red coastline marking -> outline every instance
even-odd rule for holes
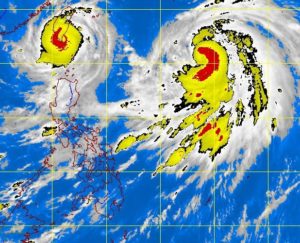
[[[53,102],[50,102],[49,106],[52,117],[58,126],[58,130],[56,135],[58,140],[63,148],[71,148],[73,157],[71,162],[71,166],[80,170],[77,177],[84,185],[83,189],[74,193],[74,198],[68,212],[60,215],[64,218],[73,215],[73,211],[77,210],[82,203],[90,203],[94,200],[94,208],[95,212],[104,217],[110,219],[120,210],[124,201],[124,193],[120,178],[120,173],[115,166],[116,162],[113,156],[113,150],[111,146],[107,144],[101,144],[98,135],[100,132],[100,127],[92,127],[83,124],[80,128],[75,124],[76,120],[71,114],[71,109],[76,106],[80,95],[77,89],[78,80],[69,80],[66,78],[59,78],[55,87],[56,87],[56,96]],[[5,225],[12,217],[17,210],[22,210],[25,214],[25,218],[36,221],[36,224],[32,224],[31,229],[24,233],[21,243],[30,243],[32,238],[36,237],[40,232],[40,227],[49,223],[42,219],[30,213],[25,200],[20,197],[29,191],[34,182],[38,180],[43,173],[49,171],[54,165],[50,163],[51,158],[57,149],[51,146],[50,154],[46,156],[41,167],[28,179],[22,182],[21,186],[17,187],[15,192],[18,197],[16,205],[13,206],[6,217],[0,220],[0,225]],[[53,108],[57,107],[57,99],[59,83],[64,81],[74,85],[74,92],[77,93],[76,99],[73,104],[69,106],[67,113],[68,117],[66,121],[60,118],[54,118]],[[109,202],[111,192],[106,192],[105,196],[103,200],[98,194],[104,191],[108,185],[113,183],[114,189],[118,187],[118,192],[117,199],[111,198],[112,202]],[[102,176],[106,173],[92,173],[99,168],[103,168],[108,175],[108,179],[99,180]],[[102,207],[106,202],[109,210],[105,215],[96,207]],[[75,136],[83,139],[76,142],[70,140]],[[75,160],[81,155],[84,157],[84,161],[80,162]],[[97,178],[101,185],[94,185]],[[87,159],[90,154],[94,154],[93,158]],[[82,148],[83,153],[76,150]],[[74,133],[67,133],[73,129]],[[55,225],[55,222],[51,222],[50,225]],[[100,148],[103,146],[107,147],[104,149]],[[67,140],[63,141],[63,136]]]
[[[198,50],[199,53],[205,55],[208,60],[208,63],[204,68],[197,72],[197,74],[192,78],[199,80],[199,81],[203,81],[207,79],[208,77],[212,75],[213,72],[218,70],[219,68],[219,64],[220,62],[218,53],[213,50],[213,49],[206,47],[199,47]]]
[[[38,15],[42,12],[42,10],[51,5],[51,4],[50,0],[47,0],[46,2],[39,6],[39,8],[34,12],[29,15],[28,19],[27,19],[21,23],[15,26],[12,30],[6,31],[4,31],[0,32],[0,35],[4,36],[10,34],[14,33],[16,31],[25,25],[33,18]]]
[[[62,40],[58,39],[60,38],[58,37],[62,29],[60,26],[53,34],[51,40],[52,44],[56,46],[60,51],[65,50],[65,49],[67,45],[68,39],[65,34],[64,36],[63,34],[63,38]]]
[[[68,148],[69,145],[73,147],[72,152],[73,156],[72,167],[88,170],[84,175],[79,177],[86,186],[83,190],[76,193],[72,205],[76,204],[77,200],[79,202],[91,201],[93,197],[96,202],[93,204],[102,203],[99,198],[97,198],[96,193],[100,191],[104,191],[106,186],[115,180],[119,189],[120,198],[111,202],[109,206],[110,212],[103,216],[111,219],[117,211],[119,211],[124,201],[124,194],[122,185],[120,179],[120,172],[115,167],[116,162],[113,156],[113,150],[111,146],[107,144],[103,145],[108,147],[110,151],[105,151],[100,148],[96,151],[95,148],[96,146],[100,147],[102,145],[98,139],[98,135],[101,130],[97,127],[89,127],[83,125],[83,129],[76,134],[73,134],[84,138],[85,143],[82,144],[78,143],[70,144],[70,137],[66,135],[67,141],[67,147],[61,138],[61,137],[68,126],[60,126],[66,123],[61,119],[54,119],[54,116],[52,108],[57,106],[57,100],[55,96],[55,101],[50,103],[49,106],[53,120],[58,124],[60,129],[57,133],[58,138],[63,148]],[[53,155],[56,151],[56,147],[51,147],[50,153],[45,158],[42,163],[42,166],[29,178],[22,182],[20,186],[13,191],[15,191],[16,205],[13,205],[5,218],[0,220],[0,225],[6,225],[16,211],[21,209],[25,214],[25,218],[36,221],[36,224],[32,224],[29,231],[25,232],[21,241],[23,243],[28,243],[32,242],[31,238],[40,233],[40,227],[49,223],[42,219],[34,215],[30,212],[25,200],[21,198],[24,194],[28,192],[31,187],[39,178],[44,172],[48,172],[54,165],[50,162]],[[93,183],[95,179],[91,175],[95,166],[100,163],[105,163],[106,167],[105,170],[109,175],[109,181],[103,181],[101,185],[97,187]],[[48,0],[40,6],[35,12],[30,14],[28,19],[17,25],[12,30],[0,32],[0,36],[7,35],[13,33],[28,23],[31,19],[40,14],[43,9],[51,5],[50,0]],[[81,164],[75,161],[78,155],[74,148],[85,147],[83,156],[86,157],[92,151],[95,155],[95,159],[91,161],[86,160]],[[71,110],[76,105],[80,95],[77,89],[77,80],[73,81],[61,78],[58,83],[64,79],[70,83],[75,83],[75,91],[77,94],[77,98],[74,103],[70,106],[67,113],[68,117],[68,123],[75,123],[76,119],[70,116]],[[88,188],[92,188],[91,195],[87,196],[85,195]],[[70,124],[72,130],[77,131],[78,126]],[[104,203],[108,203],[109,192],[107,192]],[[58,38],[60,30],[57,34],[57,40],[61,42]],[[101,159],[104,161],[97,162],[96,159]],[[64,216],[72,215],[72,211]],[[55,222],[51,222],[51,225],[55,225]],[[56,87],[56,96],[58,92]]]

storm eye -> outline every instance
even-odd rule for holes
[[[66,67],[72,62],[80,48],[83,42],[83,36],[79,28],[74,25],[71,20],[67,18],[69,16],[63,14],[53,18],[46,23],[42,32],[41,40],[41,44],[42,48],[40,57],[37,61],[37,63],[45,63],[52,64],[54,68],[62,66]]]

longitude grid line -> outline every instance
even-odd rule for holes
[[[215,161],[212,161],[213,165],[213,235],[214,243],[216,243],[216,165]],[[215,105],[216,94],[215,96],[215,93],[216,81],[214,78],[213,95],[213,99]],[[216,54],[214,51],[214,58],[213,56],[214,61],[213,66],[213,70],[214,70],[216,63]],[[215,136],[213,136],[213,149],[215,146]],[[215,16],[212,18],[216,18]]]
[[[162,104],[163,97],[162,86],[163,81],[162,80],[162,53],[163,53],[162,46],[162,0],[159,0],[159,8],[160,6],[159,15],[159,48],[160,52],[159,55],[160,61],[159,68],[159,80],[158,84],[159,84],[158,88],[159,96],[159,104]],[[160,198],[159,207],[160,214],[159,219],[159,242],[162,243],[162,174],[160,170],[159,177],[159,182],[160,186],[159,187]],[[160,136],[160,141],[159,139],[160,145],[159,164],[162,165],[162,136]],[[162,119],[162,108],[159,106],[160,119]],[[161,135],[163,134],[162,130],[160,130]]]
[[[52,198],[51,222],[52,228],[51,226],[52,232],[52,243],[54,243],[55,238],[54,227],[54,175],[55,171],[54,170],[55,166],[54,165],[55,161],[53,157],[54,156],[51,156],[52,168],[51,167],[52,181],[52,186],[51,184],[52,194],[51,192]],[[55,18],[54,17],[54,10],[55,12],[54,4],[54,0],[51,0],[51,19]],[[51,88],[50,93],[50,102],[52,102],[55,98],[56,95],[52,88]],[[52,87],[56,86],[55,85],[54,79],[51,75],[51,87]],[[52,63],[54,63],[54,55],[55,54],[51,53]],[[51,141],[52,145],[53,146],[55,142],[53,138]],[[52,118],[50,115],[51,119],[50,122],[52,122]]]
[[[270,195],[269,197],[270,189],[270,146],[268,146],[267,149],[267,197],[267,206],[269,209],[270,205]],[[271,22],[270,8],[267,11],[267,16],[268,24],[267,22],[268,32],[267,51],[267,63],[270,61],[271,38],[270,31],[270,20]],[[267,64],[267,80],[266,79],[267,85],[267,90],[271,93],[270,84],[270,64]],[[267,243],[271,242],[270,241],[270,233],[271,235],[270,228],[270,214],[268,214],[267,221]],[[265,123],[267,134],[266,138],[269,140],[268,135],[269,135],[270,125],[269,127],[270,119],[270,114],[266,115],[269,116],[269,121],[267,118],[267,123]],[[270,6],[271,8],[272,0],[268,0],[269,8]],[[270,141],[267,141],[267,145],[268,143]],[[269,95],[270,98],[270,93]]]
[[[109,121],[108,114],[108,54],[109,50],[108,45],[108,17],[109,19],[108,12],[108,0],[106,0],[105,3],[105,17],[106,15],[105,22],[105,39],[106,51],[106,55],[105,53],[106,58],[105,79],[105,89],[106,111],[106,135],[105,142],[106,140],[105,147],[105,152],[107,155],[108,135],[108,119]],[[105,231],[106,239],[106,243],[108,243],[108,195],[109,195],[108,190],[108,158],[106,158],[106,164],[105,169],[106,167],[106,174],[105,172],[106,178],[106,182],[105,180],[106,186],[106,191],[104,195],[107,195],[106,197],[105,218],[105,222],[106,226]]]

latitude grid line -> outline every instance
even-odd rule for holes
[[[254,224],[220,224],[216,224],[216,227],[226,228],[237,227],[241,227],[239,226],[246,227],[255,228],[259,226],[259,228],[266,228],[270,227],[275,228],[279,227],[288,228],[300,228],[300,225],[296,224],[288,224],[284,225],[272,224],[268,225],[264,224],[258,225]],[[90,224],[85,225],[85,224],[80,225],[72,224],[69,225],[65,224],[53,226],[54,225],[49,225],[43,224],[45,225],[39,225],[39,227],[52,228],[102,228],[107,226],[104,224],[94,224],[90,225]],[[164,228],[170,228],[174,227],[179,228],[209,228],[213,225],[209,224],[192,224],[188,225],[182,224],[162,224],[161,227]],[[112,224],[108,225],[109,228],[122,227],[127,227],[136,228],[144,226],[144,227],[151,228],[159,228],[160,224],[142,224],[144,225],[139,224],[133,225],[135,224],[121,224],[123,225],[118,224],[112,225],[114,224]],[[0,227],[5,227],[20,226],[29,227],[38,226],[35,224],[7,224],[3,225],[0,225]]]
[[[268,225],[262,225],[259,227],[280,227],[278,226],[285,227],[300,227],[300,225],[270,225],[268,222]],[[281,172],[288,173],[298,173],[298,171],[279,171],[274,173],[283,173]],[[237,227],[241,225],[220,225],[217,227],[222,227],[222,226],[226,227],[230,227],[232,226]],[[185,227],[185,226],[189,227],[189,226],[193,227],[197,227],[199,226],[189,225],[178,225],[178,227]],[[201,227],[209,227],[212,225],[198,225]],[[269,160],[269,156],[270,150],[268,150],[268,163],[270,162]],[[269,174],[271,172],[268,167],[268,169],[266,172]],[[169,227],[169,226],[164,225],[160,225],[160,227]],[[256,225],[251,225],[247,227],[256,227]],[[50,227],[54,228],[54,226],[54,225],[50,225]],[[92,227],[92,225],[87,225],[87,227]],[[56,227],[64,227],[61,225],[59,226],[55,226]],[[294,11],[296,9],[289,9],[287,10],[292,10]],[[271,11],[270,7],[269,9],[268,7],[268,11]],[[292,117],[288,119],[292,119],[296,117]],[[172,227],[176,225],[174,225],[170,225],[171,228]],[[122,10],[129,10],[127,9],[119,9]],[[54,8],[52,8],[52,13],[54,10]],[[157,225],[155,225],[152,227],[157,227]],[[245,172],[251,172],[249,171],[242,171]],[[74,225],[74,227],[76,226],[78,227],[78,225]],[[109,225],[109,227],[112,227],[112,225]],[[81,226],[79,225],[80,227],[84,227],[81,225]],[[191,9],[187,9],[185,10],[190,10]],[[138,226],[142,226],[140,225],[135,225]],[[121,225],[117,225],[115,226],[119,226]],[[182,9],[180,9],[178,10],[182,10]],[[233,172],[238,172],[236,171],[235,171]],[[98,227],[97,224],[96,227]],[[108,225],[105,226],[108,227]],[[160,11],[162,10],[161,8]],[[53,197],[53,192],[52,195]],[[20,10],[19,8],[18,10]],[[106,10],[108,10],[107,8]],[[281,8],[280,10],[282,10]],[[84,117],[83,119],[85,119]],[[300,8],[299,9],[300,11]],[[183,9],[184,10],[186,9]],[[107,12],[106,13],[107,15]],[[106,64],[107,66],[107,63]],[[299,64],[300,66],[300,63]],[[107,90],[106,91],[107,93]],[[107,94],[106,95],[107,97]]]
[[[84,225],[85,224],[79,225],[68,225],[64,224],[62,225],[55,225],[57,226],[49,225],[39,225],[39,227],[48,228],[58,228],[62,229],[73,228],[103,228],[107,226],[104,224],[100,225],[102,224]],[[213,225],[209,224],[203,224],[199,225],[195,224],[191,225],[174,224],[170,225],[165,224],[167,225],[162,224],[161,227],[164,228],[197,228],[195,229],[204,228],[209,228]],[[141,225],[139,224],[135,225],[125,224],[121,225],[117,224],[115,225],[108,225],[108,228],[124,227],[133,228],[145,227],[148,228],[159,228],[159,224],[152,224],[144,225],[146,224]],[[256,228],[257,226],[257,225],[251,224],[250,225],[246,224],[219,224],[221,225],[216,224],[216,227],[223,228],[230,228],[235,227],[233,228],[243,227]],[[272,225],[260,224],[262,225],[258,225],[260,229],[261,228],[276,228],[280,227],[285,228],[296,228],[296,229],[300,228],[300,225],[288,224],[290,225],[280,225],[276,224]],[[8,224],[4,225],[0,225],[0,227],[10,227],[17,226],[32,227],[37,225],[33,225],[29,224],[28,225],[20,224],[15,224],[11,225]]]
[[[115,116],[110,118],[113,118],[108,121],[113,121],[117,119],[120,120],[131,120],[135,121],[140,120],[150,122],[155,122],[160,121],[156,118],[149,117],[143,116]],[[5,116],[7,115],[1,116],[0,114],[0,118],[1,118],[7,121],[11,119],[30,120],[39,119],[46,120],[51,119],[51,116],[30,116],[30,114],[27,116]],[[70,114],[74,117],[79,120],[97,120],[106,119],[106,116],[91,116],[79,117],[74,114],[75,115]],[[300,117],[276,117],[278,121],[294,121],[292,122],[299,121],[300,123]],[[181,116],[174,117],[168,116],[165,117],[176,121],[182,121],[186,116],[183,115]],[[274,117],[270,116],[262,116],[258,118],[261,120],[267,121],[269,122]],[[249,121],[253,120],[253,118],[249,116],[245,116],[244,121]],[[66,119],[64,117],[60,117],[61,121],[62,120]]]
[[[39,119],[46,120],[51,119],[51,116],[47,116],[33,115],[29,114],[26,116],[14,116],[8,115],[10,116],[4,115],[0,115],[0,118],[7,120],[10,119],[21,119],[19,120],[32,119],[30,120]],[[144,116],[110,116],[110,120],[112,121],[117,119],[130,120],[140,120],[152,122],[159,121],[157,118]],[[78,117],[77,114],[70,114],[74,117],[79,120],[98,120],[99,118],[99,121],[106,118],[106,116],[86,116]],[[278,121],[279,120],[291,120],[293,121],[300,120],[300,116],[290,117],[278,116],[280,117],[276,117]],[[166,116],[166,118],[169,118],[176,121],[179,121],[185,118],[187,116],[184,115],[175,117],[170,116]],[[268,121],[272,118],[274,118],[271,116],[260,116],[259,119],[261,120]],[[245,116],[244,121],[247,120],[253,120],[253,117],[249,116]],[[66,117],[60,117],[61,121],[62,120],[66,119]]]
[[[249,7],[245,8],[231,7],[214,7],[206,8],[202,7],[190,8],[104,8],[105,10],[112,11],[165,11],[225,11],[223,10],[228,11],[228,10],[235,11],[284,11],[299,11],[300,7],[289,8],[287,7],[272,7],[268,6],[270,7]],[[36,8],[0,8],[0,11],[32,11],[36,10]],[[63,8],[46,7],[40,10],[43,11],[50,11],[54,10],[55,11],[60,11],[65,9]],[[103,10],[103,8],[97,7],[92,9],[96,10],[99,11],[99,10]]]
[[[102,62],[73,62],[72,65],[103,65],[105,66],[106,64],[111,65],[116,65],[114,66],[121,65],[129,65],[134,67],[137,66],[144,67],[149,66],[170,65],[185,65],[190,60],[185,60],[187,61],[169,62],[150,62],[142,61],[129,63],[125,62],[106,62],[108,63]],[[300,59],[299,62],[276,62],[268,61],[270,62],[264,61],[258,61],[253,63],[249,62],[249,64],[262,65],[262,66],[270,64],[275,65],[286,65],[291,66],[289,65],[298,66],[300,65]],[[14,65],[18,66],[27,65],[37,65],[37,63],[35,62],[0,62],[0,65]],[[236,65],[240,64],[240,60],[236,62],[232,61],[229,63],[232,65]],[[4,43],[6,42],[0,41],[0,43]],[[218,64],[216,63],[211,63],[210,61],[210,64]]]
[[[182,10],[189,11],[219,11],[223,10],[224,11],[228,10],[235,11],[251,11],[249,10],[256,11],[264,11],[266,10],[271,11],[269,10],[278,11],[300,11],[300,7],[295,8],[291,8],[271,7],[271,4],[270,7],[258,8],[254,7],[244,8],[239,8],[231,7],[233,8],[216,7],[212,7],[208,9],[204,8],[200,8],[198,7],[190,9],[188,8],[165,8],[167,9],[159,8],[147,9],[131,8],[133,9],[123,8],[115,9],[106,7],[106,11],[162,11],[160,10],[167,11],[184,11]],[[50,7],[52,8],[45,8],[40,11],[46,11],[50,10],[55,11],[63,10],[65,8],[54,8],[54,6]],[[278,62],[272,62],[276,64],[300,65],[300,61],[296,63]],[[33,10],[37,10],[33,8],[17,8],[13,10],[17,10],[26,11]],[[107,62],[96,62],[92,63],[77,63],[78,64],[91,64],[89,65],[98,64],[107,64]],[[4,10],[13,11],[12,9],[8,8],[0,8],[0,10]],[[121,63],[115,62],[117,63],[110,63],[113,64],[131,64],[129,63],[125,63],[119,62]],[[103,11],[103,9],[101,8],[94,8],[95,10],[99,10]],[[10,62],[6,63],[1,63],[0,61],[0,65],[3,64],[11,64]],[[156,65],[157,64],[159,65],[161,63],[152,63],[152,65]],[[23,63],[24,64],[37,64],[35,63]],[[76,63],[77,62],[72,63],[76,65]],[[184,64],[187,62],[181,62]],[[253,64],[256,64],[260,62],[257,62]],[[0,41],[0,43],[3,42],[5,41]],[[20,66],[22,63],[19,63]],[[147,62],[143,63],[146,64]]]
[[[141,67],[148,66],[157,66],[165,64],[172,65],[183,65],[190,61],[188,61],[187,59],[187,61],[179,62],[146,62],[137,62],[133,63],[111,62],[106,63],[100,62],[92,62],[88,63],[88,62],[83,63],[85,62],[79,63],[81,62],[75,62],[71,64],[73,65],[103,65],[105,66],[106,64],[113,65],[132,65],[133,67],[138,66],[143,66]],[[300,62],[291,63],[289,62],[255,62],[253,63],[248,63],[251,64],[262,65],[262,66],[270,64],[275,65],[288,65],[299,66],[300,64]],[[15,65],[19,66],[26,65],[36,65],[38,64],[34,62],[28,63],[25,62],[21,63],[10,62],[4,63],[6,62],[0,62],[0,65]],[[231,62],[232,65],[236,64],[236,65],[241,63],[239,62]],[[215,63],[210,63],[213,64]],[[1,40],[0,42],[1,44]]]
[[[225,173],[242,173],[247,174],[245,173],[254,174],[263,174],[267,173],[278,174],[282,173],[289,174],[300,174],[300,170],[295,170],[291,171],[285,170],[279,170],[275,171],[269,170],[216,170],[216,173],[224,174]],[[179,170],[176,170],[172,171],[165,171],[160,173],[163,174],[198,174],[203,173],[203,174],[212,172],[209,170],[184,170],[186,171]],[[40,171],[34,170],[23,170],[25,171],[19,170],[2,170],[0,173],[2,174],[23,173],[25,174],[36,173]],[[154,170],[129,170],[119,171],[117,170],[118,173],[129,174],[150,173],[152,173],[156,171]],[[72,170],[53,170],[54,172],[59,173],[77,173],[80,171]],[[104,173],[107,171],[98,170],[92,171],[84,170],[83,170],[79,172],[98,173]],[[46,172],[41,172],[47,174],[50,172],[48,171],[44,171]],[[115,173],[109,171],[106,173]]]
[[[106,60],[105,59],[106,64],[105,73],[105,88],[106,112],[106,136],[105,140],[106,142],[105,147],[105,151],[107,154],[108,134],[108,123],[109,125],[108,118],[108,74],[109,70],[108,69],[108,57],[109,53],[108,40],[109,40],[108,35],[108,23],[109,19],[108,12],[108,0],[105,0],[105,46],[106,50],[105,54]],[[105,227],[106,233],[106,243],[108,243],[108,197],[106,201],[105,213],[106,221],[105,219],[106,229]],[[106,190],[105,194],[109,195],[108,192],[108,172],[107,174],[108,168],[108,160],[106,157],[106,183],[105,181],[106,187],[105,185]]]

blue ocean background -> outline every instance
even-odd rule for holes
[[[295,117],[292,128],[284,139],[274,137],[270,146],[261,153],[251,171],[245,173],[244,178],[233,193],[228,190],[228,186],[238,171],[226,176],[220,172],[216,173],[215,177],[205,183],[201,188],[197,188],[197,181],[190,184],[177,198],[175,202],[161,196],[175,191],[189,177],[188,172],[179,178],[172,174],[164,174],[153,178],[152,173],[160,161],[159,150],[137,151],[136,147],[116,155],[115,159],[118,165],[124,163],[136,154],[137,160],[120,177],[124,186],[125,200],[122,208],[108,224],[101,219],[95,226],[81,226],[75,229],[68,229],[64,235],[59,237],[55,242],[112,242],[120,242],[126,235],[136,235],[128,242],[214,242],[220,242],[232,229],[237,230],[245,205],[247,206],[247,219],[252,223],[264,210],[269,199],[265,192],[276,189],[282,176],[286,176],[281,188],[286,189],[299,179],[300,163],[298,144],[300,135],[299,116],[300,112],[299,97],[295,102]],[[109,2],[109,18],[119,34],[133,47],[140,56],[146,57],[151,50],[153,41],[157,38],[160,28],[160,1],[114,0]],[[0,133],[0,153],[5,152],[8,165],[0,170],[0,191],[6,189],[8,185],[16,180],[27,180],[33,171],[39,169],[42,159],[50,153],[50,144],[43,142],[32,144],[24,144],[24,136],[29,132],[40,128],[34,127],[14,134]],[[0,126],[4,124],[4,113],[20,108],[37,111],[36,104],[25,101],[25,94],[31,94],[34,87],[43,84],[43,80],[33,83],[28,79],[27,74],[18,75],[18,65],[12,66],[9,51],[3,50],[8,41],[19,41],[27,30],[25,25],[13,34],[5,36],[0,43]],[[280,207],[271,214],[269,222],[265,221],[258,232],[264,237],[256,237],[255,227],[250,225],[248,229],[249,242],[266,242],[267,237],[273,243],[279,235],[282,242],[299,242],[300,208],[296,205],[299,200],[299,190],[294,190]],[[122,86],[130,76],[131,68],[126,57],[122,60],[116,60],[106,81],[97,88],[96,93],[100,103],[118,101],[128,97]],[[26,19],[32,11],[44,1],[38,0],[27,1],[12,0],[0,2],[0,23],[8,30],[13,29],[17,23]],[[31,212],[44,220],[45,226],[40,226],[38,236],[52,229],[58,228],[61,222],[58,217],[55,225],[51,226],[51,207],[46,202],[51,199],[51,185],[48,185],[31,198],[35,203],[30,206]],[[165,10],[161,11],[162,25],[173,20],[177,14],[194,7],[204,1],[163,0],[161,6]],[[171,217],[166,218],[161,227],[158,220],[159,214],[171,204],[172,208],[168,215],[175,215],[178,209],[184,210],[194,195],[201,197],[199,209],[185,218],[175,219]],[[109,143],[114,144],[122,134],[129,132],[126,126],[127,118],[110,121],[108,128],[101,131]],[[34,229],[27,226],[20,232],[10,234],[8,226],[0,227],[0,241],[20,242],[26,232]],[[57,183],[56,196],[62,196],[70,192],[70,188],[76,183],[76,179],[71,180],[65,178]],[[10,223],[20,221],[25,224],[38,224],[24,216],[25,212],[19,209]],[[300,7],[299,1],[274,0],[280,7]],[[87,223],[90,219],[85,211],[72,223],[81,225],[80,216]],[[142,233],[140,228],[149,216],[149,212],[154,218]],[[298,87],[299,77],[294,67],[290,65],[295,81],[295,87]],[[213,191],[216,182],[222,178],[228,182],[227,186],[222,185]],[[2,10],[9,8],[10,4],[26,9],[20,11]],[[233,234],[231,242],[240,242],[244,237]],[[44,18],[50,15],[51,11],[44,11],[40,18]],[[261,26],[257,26],[263,35],[269,32]],[[122,48],[115,48],[115,55],[122,53]],[[25,164],[30,164],[25,171],[19,171]],[[224,164],[218,170],[225,170],[229,167]],[[108,96],[103,95],[108,86]],[[12,118],[6,122],[15,122]],[[221,226],[214,227],[214,223]],[[118,76],[121,71],[124,75]],[[282,172],[287,170],[293,173]],[[127,185],[130,180],[133,184]],[[103,2],[99,6],[104,7]],[[268,168],[271,172],[267,173]]]

